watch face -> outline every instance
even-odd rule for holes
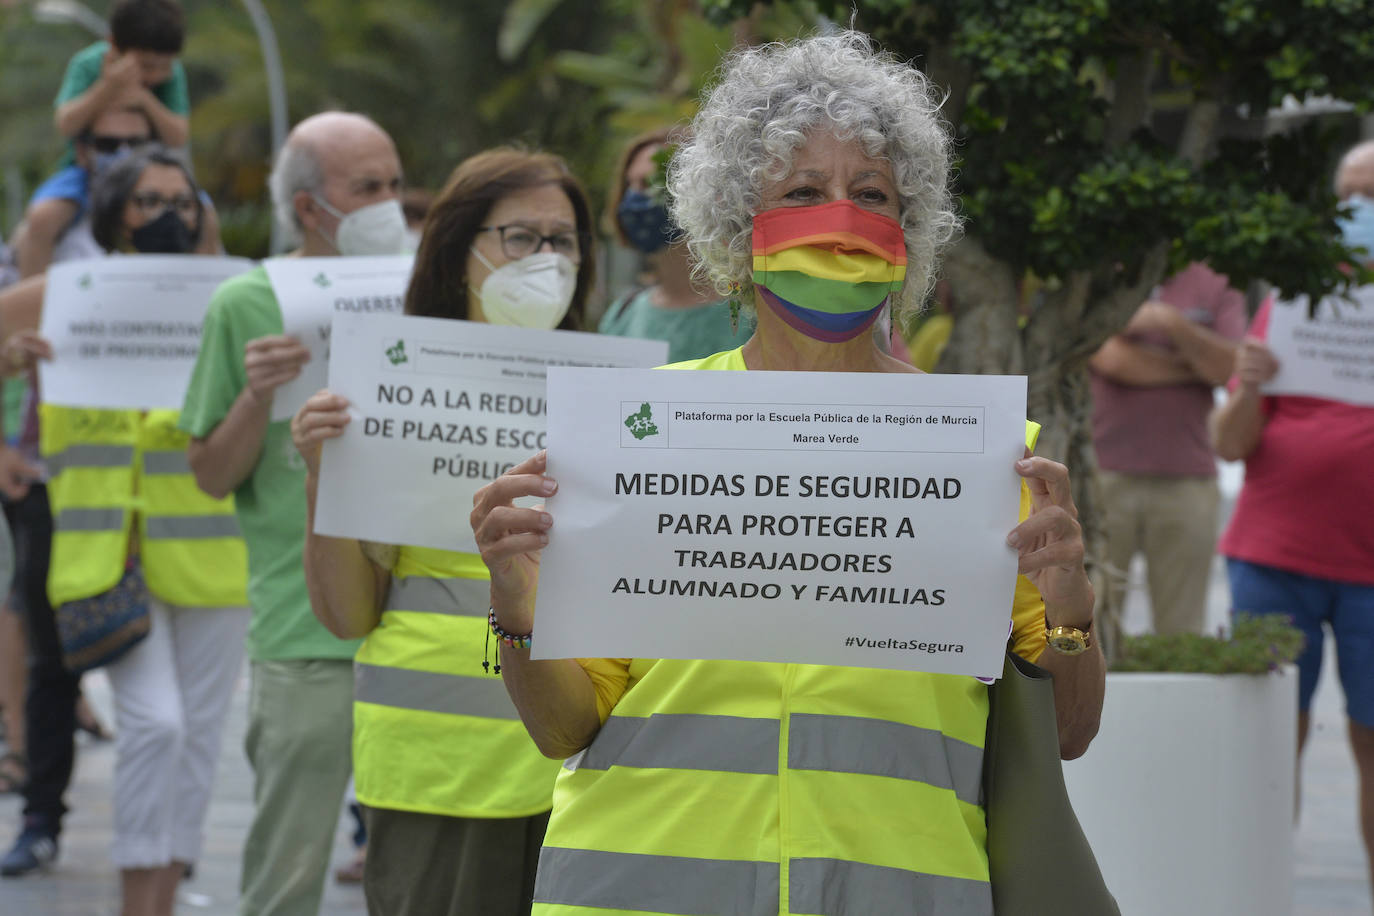
[[[1074,655],[1085,651],[1087,647],[1086,641],[1080,637],[1071,635],[1056,634],[1047,637],[1047,644],[1053,649],[1061,654]]]

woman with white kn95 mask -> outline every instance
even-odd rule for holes
[[[325,389],[309,399],[292,421],[293,438],[307,465],[308,533],[304,553],[305,574],[315,615],[340,638],[367,637],[356,657],[353,760],[357,793],[369,836],[363,883],[370,913],[391,916],[478,913],[517,916],[530,910],[535,872],[559,764],[540,755],[500,683],[484,675],[468,650],[484,643],[489,605],[488,571],[479,555],[410,546],[387,547],[313,534],[321,442],[342,435],[349,423],[348,400]],[[585,194],[560,157],[499,147],[474,156],[458,166],[427,217],[405,302],[407,314],[545,329],[578,327],[592,279],[591,218]],[[437,704],[417,694],[416,679],[437,686],[445,701]]]

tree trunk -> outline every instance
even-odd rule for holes
[[[1106,339],[1121,328],[1164,276],[1166,247],[1162,242],[1148,252],[1134,276],[1123,275],[1117,265],[1105,265],[1093,272],[1081,272],[1044,291],[1022,327],[1017,275],[1010,265],[992,258],[975,238],[965,236],[947,257],[943,274],[951,286],[955,328],[937,369],[943,373],[1028,375],[1027,417],[1043,425],[1035,453],[1063,463],[1069,468],[1087,556],[1086,564],[1097,594],[1097,620],[1116,619],[1121,609],[1113,607],[1103,574],[1104,540],[1091,425],[1092,403],[1086,363]]]

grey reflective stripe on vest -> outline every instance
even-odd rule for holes
[[[698,916],[776,916],[779,910],[779,868],[776,863],[619,853],[545,846],[540,853],[534,900],[539,903]],[[881,909],[864,909],[865,913],[881,913]]]
[[[69,446],[61,452],[43,457],[50,475],[55,476],[68,469],[87,468],[117,468],[129,466],[133,459],[134,450],[132,446],[105,444],[78,444]]]
[[[143,470],[145,474],[192,474],[188,456],[185,451],[160,450],[146,451],[143,456]]]
[[[792,858],[789,864],[789,912],[811,916],[855,916],[859,914],[917,913],[944,916],[993,916],[991,885],[982,881],[923,873],[844,860],[815,858]]]
[[[604,770],[614,765],[647,768],[668,768],[776,775],[778,764],[779,724],[777,719],[693,714],[655,714],[647,718],[610,716],[580,760],[578,768]]]
[[[360,663],[355,663],[355,701],[412,710],[498,719],[518,720],[519,716],[500,678],[443,674]]]
[[[983,749],[943,734],[939,731],[871,718],[793,713],[789,720],[788,768],[874,775],[918,781],[954,791],[958,798],[970,804],[980,804]]]
[[[240,530],[236,518],[232,515],[216,515],[197,516],[149,516],[146,520],[146,536],[150,539],[182,539],[186,540],[231,537],[240,537]]]
[[[68,508],[58,512],[54,519],[54,528],[57,533],[122,531],[124,524],[124,510],[120,508]]]
[[[386,611],[408,611],[460,616],[488,617],[491,584],[485,579],[455,578],[440,579],[421,576],[397,577],[393,575],[386,602]]]

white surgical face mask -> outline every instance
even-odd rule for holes
[[[556,328],[568,311],[576,287],[577,267],[567,256],[553,252],[538,252],[495,268],[475,247],[471,251],[491,272],[476,292],[480,299],[483,313],[488,323],[549,330]]]
[[[340,221],[332,243],[341,256],[392,255],[406,253],[406,225],[403,210],[398,200],[390,199],[362,207],[347,214],[342,213],[317,194],[311,193],[316,202]]]

